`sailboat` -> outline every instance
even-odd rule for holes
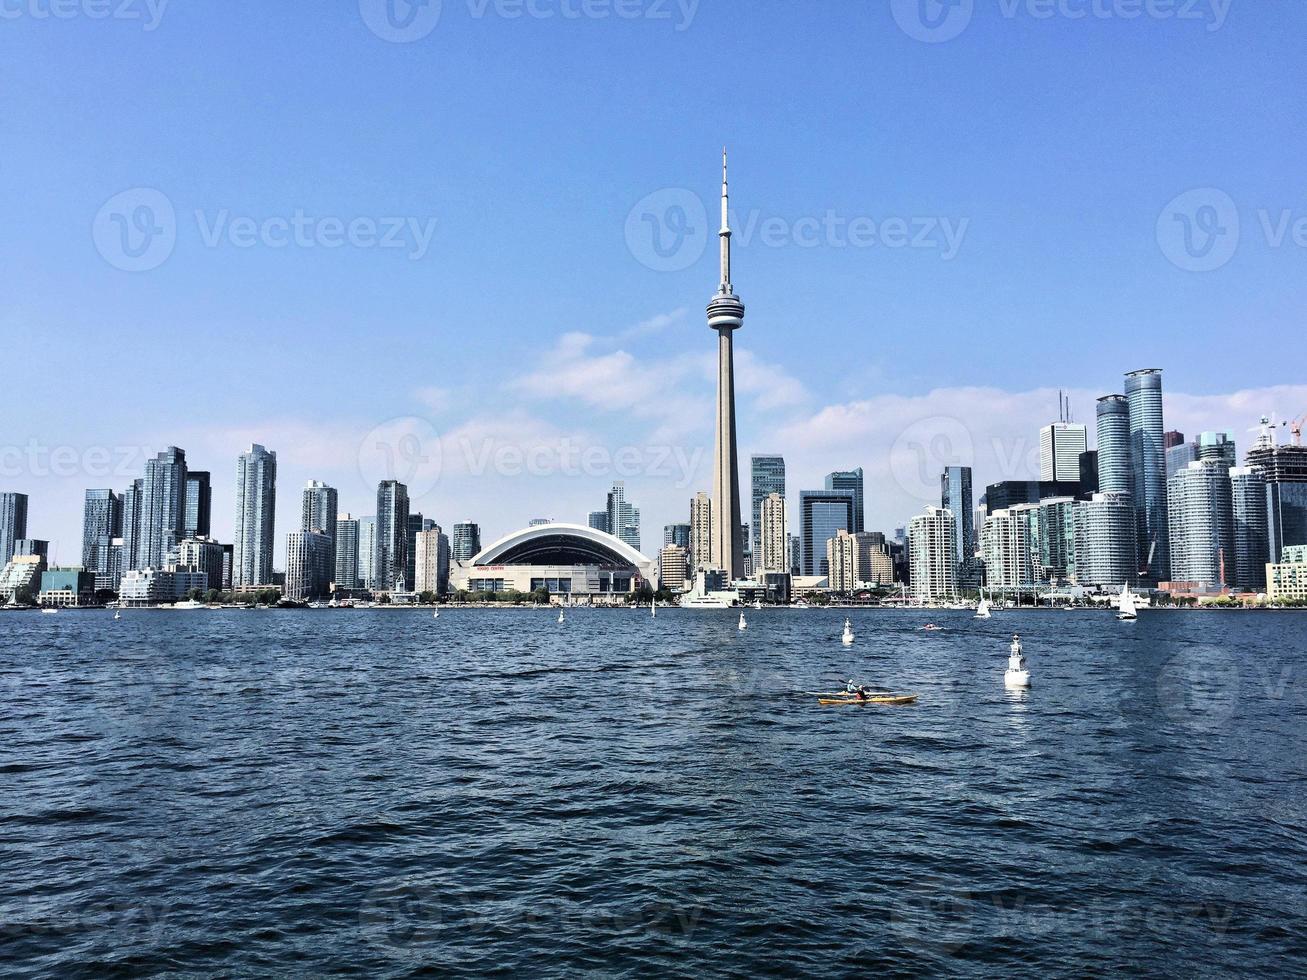
[[[987,619],[991,618],[991,605],[988,599],[982,595],[976,610],[975,619]]]
[[[854,641],[854,633],[852,628],[850,619],[846,618],[842,636],[842,643],[845,645],[852,645]]]
[[[747,624],[744,613],[742,611],[739,618],[738,627],[738,631],[743,631],[747,629]]]
[[[1133,621],[1137,619],[1137,610],[1134,596],[1128,585],[1123,585],[1117,618],[1122,621]]]
[[[433,619],[438,619],[439,617],[439,610],[437,609],[433,611]]]
[[[657,606],[656,594],[652,601],[651,608],[651,618],[656,618]]]
[[[761,610],[762,606],[761,601],[756,599],[753,604],[753,608],[756,610]]]

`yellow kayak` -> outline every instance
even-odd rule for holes
[[[871,695],[864,699],[853,697],[825,698],[819,698],[819,705],[864,705],[868,704],[891,705],[901,705],[915,703],[918,698],[917,694],[909,695]]]

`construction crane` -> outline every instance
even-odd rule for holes
[[[1302,446],[1302,430],[1304,423],[1307,423],[1307,413],[1305,413],[1294,420],[1288,423],[1291,434],[1293,446]]]

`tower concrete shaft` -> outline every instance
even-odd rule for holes
[[[720,239],[721,245],[721,281],[707,308],[708,326],[719,334],[719,362],[714,465],[712,540],[712,564],[726,572],[728,579],[733,580],[743,575],[744,569],[736,430],[733,365],[733,332],[742,326],[744,305],[734,292],[731,280],[730,245],[731,237],[728,216],[727,158],[723,148]]]

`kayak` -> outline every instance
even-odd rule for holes
[[[819,698],[819,705],[857,705],[861,704],[898,705],[912,704],[917,701],[918,695],[912,694],[910,695],[873,695],[863,699],[851,697],[825,698]]]

